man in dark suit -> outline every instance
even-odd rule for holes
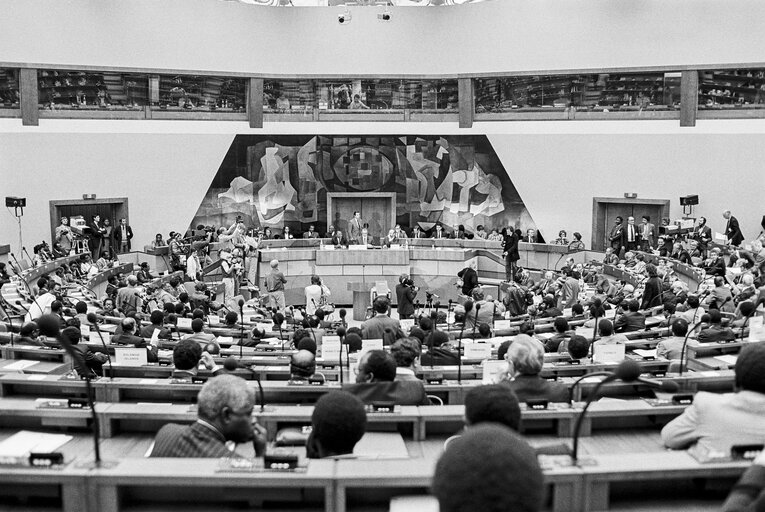
[[[398,405],[429,405],[430,401],[427,397],[422,381],[406,380],[394,380],[396,376],[396,363],[393,356],[383,350],[370,350],[360,360],[358,364],[358,372],[356,383],[344,386],[343,390],[356,396],[367,404],[374,402],[392,402]]]
[[[622,230],[622,234],[621,249],[626,252],[629,251],[633,251],[637,250],[640,244],[640,229],[635,225],[635,221],[634,217],[630,216],[627,221],[627,225]]]
[[[725,277],[726,273],[726,269],[725,262],[718,247],[716,247],[710,251],[708,260],[704,263],[703,267],[708,276],[714,276]]]
[[[264,430],[252,421],[252,413],[255,402],[253,389],[248,387],[242,378],[232,375],[222,375],[206,381],[198,395],[198,419],[191,425],[167,424],[160,429],[155,438],[155,442],[150,457],[172,457],[239,458],[240,456],[227,448],[226,442],[242,443],[254,441],[257,457],[263,454],[266,442]]]
[[[697,224],[692,233],[691,238],[697,241],[699,249],[701,252],[701,257],[705,259],[707,252],[709,243],[712,239],[712,235],[711,228],[706,223],[706,217],[698,217]]]
[[[526,235],[523,240],[526,243],[536,243],[538,242],[535,229],[528,229]]]
[[[348,241],[343,234],[341,230],[336,230],[331,236],[330,244],[331,244],[337,247],[342,246],[348,246]]]
[[[410,319],[414,313],[414,301],[417,293],[417,289],[414,285],[413,281],[405,274],[400,277],[400,281],[395,290],[397,298],[397,309],[400,319]]]
[[[731,214],[730,210],[726,210],[723,212],[723,216],[727,221],[725,235],[727,239],[727,243],[734,246],[739,246],[744,239],[744,237],[739,226],[738,220]]]
[[[517,262],[520,258],[518,248],[519,239],[512,227],[508,227],[503,243],[504,256],[506,259],[506,281],[510,282],[514,282],[516,268]]]
[[[354,211],[353,217],[348,221],[348,241],[351,243],[358,243],[358,240],[362,232],[363,222],[359,211]]]
[[[90,248],[92,253],[92,257],[94,261],[100,257],[103,238],[106,230],[101,225],[100,215],[93,215],[91,223],[87,224],[90,231],[89,237],[90,239]]]
[[[614,332],[631,332],[640,331],[645,329],[645,316],[639,312],[639,303],[635,300],[629,300],[627,306],[629,310],[625,312],[616,319],[614,323]]]
[[[361,231],[361,232],[357,239],[356,243],[359,245],[364,245],[368,246],[375,245],[375,237],[369,234],[368,230],[365,226]]]
[[[117,252],[122,253],[129,252],[131,249],[131,241],[133,237],[133,232],[131,227],[127,223],[127,219],[122,218],[119,225],[115,228],[113,236],[116,244]]]
[[[437,239],[444,239],[449,237],[446,234],[443,230],[443,226],[439,223],[435,225],[435,230],[432,237],[430,238]]]
[[[458,272],[457,276],[461,279],[463,283],[461,289],[462,294],[469,297],[471,294],[472,290],[478,286],[478,276],[475,267],[477,263],[473,259],[467,267]]]
[[[608,239],[610,244],[613,249],[615,254],[619,256],[621,250],[622,242],[623,220],[622,216],[616,216],[614,225],[611,229]]]
[[[379,296],[374,300],[373,307],[375,316],[366,321],[361,324],[362,336],[363,339],[382,339],[385,345],[390,345],[396,340],[404,337],[398,321],[388,316],[388,312],[390,307],[390,302],[388,298],[384,296]]]
[[[310,225],[308,231],[304,232],[303,234],[303,238],[306,239],[312,239],[319,238],[319,234],[315,231],[315,227],[314,225]]]
[[[122,333],[113,337],[112,342],[116,344],[125,345],[132,345],[136,348],[145,348],[147,351],[147,362],[158,362],[158,350],[157,346],[149,344],[148,345],[144,339],[135,335],[137,328],[135,319],[131,317],[126,317],[121,323]]]
[[[708,313],[709,319],[709,326],[698,333],[697,340],[700,343],[710,343],[724,341],[732,341],[736,339],[736,335],[732,329],[722,326],[722,316],[720,311],[716,309],[710,309]]]

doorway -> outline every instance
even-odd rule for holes
[[[376,238],[386,235],[389,229],[395,226],[396,192],[371,192],[369,193],[327,193],[327,223],[340,230],[347,236],[348,232],[348,221],[352,218],[355,211],[360,211],[363,223],[369,223],[369,234]]]
[[[663,218],[668,217],[670,209],[670,200],[656,199],[607,198],[597,197],[593,199],[593,213],[591,246],[593,251],[604,251],[609,245],[607,238],[616,217],[621,216],[626,224],[627,217],[631,216],[635,218],[636,224],[639,224],[642,216],[650,216],[650,222],[656,225],[656,234]]]
[[[51,200],[49,203],[49,208],[51,228],[51,239],[55,239],[55,229],[60,223],[61,216],[65,216],[70,218],[82,216],[88,224],[94,215],[99,215],[102,221],[107,218],[110,219],[112,226],[116,226],[121,218],[125,218],[130,224],[128,204],[128,198],[83,199],[71,200]]]

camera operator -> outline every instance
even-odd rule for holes
[[[399,279],[399,283],[396,287],[397,305],[397,311],[399,315],[399,319],[407,319],[412,318],[414,311],[414,302],[419,288],[415,286],[413,281],[407,274],[402,274]]]
[[[323,284],[321,278],[317,275],[313,275],[311,278],[311,284],[305,287],[306,311],[306,315],[314,315],[317,309],[327,303],[327,299],[331,294],[331,292],[327,286]]]

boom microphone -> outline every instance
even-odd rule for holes
[[[464,331],[465,325],[469,312],[472,311],[474,305],[472,301],[469,300],[464,303],[465,314],[465,318],[462,324],[458,344],[458,384],[461,384],[461,380],[462,352],[462,339]],[[431,361],[432,359],[432,353],[431,355]]]
[[[230,373],[234,373],[238,369],[243,369],[249,371],[254,377],[258,387],[260,403],[260,413],[265,412],[265,400],[264,393],[259,373],[255,371],[252,367],[244,365],[233,356],[229,356],[224,362],[224,369]]]
[[[273,320],[276,325],[279,332],[280,339],[281,343],[281,350],[283,353],[284,347],[284,341],[282,333],[282,328],[281,326],[284,321],[284,316],[280,311],[273,315]]]
[[[339,310],[339,314],[341,321],[342,325],[347,327],[347,324],[345,318],[346,318],[347,312],[344,308],[342,308]]]
[[[693,327],[688,330],[684,339],[682,346],[681,345],[680,364],[679,375],[682,376],[683,372],[683,360],[685,357],[687,343],[690,335],[694,332],[696,328],[700,326],[701,324],[709,321],[709,315],[705,313],[697,323],[693,325]]]

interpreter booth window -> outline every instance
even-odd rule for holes
[[[458,89],[456,80],[406,80],[383,79],[373,80],[318,81],[317,88],[318,110],[340,110],[361,112],[379,110],[451,111],[458,112]]]
[[[38,70],[38,79],[39,103],[41,109],[94,111],[105,110],[141,110],[147,105],[148,75],[85,71]]]
[[[317,103],[315,89],[315,82],[312,80],[264,80],[263,107],[265,112],[288,114],[300,114],[309,113],[316,107]]]
[[[678,110],[680,103],[680,73],[649,72],[645,73],[609,73],[593,74],[516,76],[475,80],[475,113],[539,112],[576,110],[605,113],[614,112],[629,112]]]
[[[246,112],[246,80],[242,78],[231,78],[211,76],[183,75],[159,75],[159,80],[150,81],[149,92],[152,108],[167,111],[186,112],[190,111],[241,113]]]
[[[749,69],[707,70],[699,72],[699,83],[698,104],[700,110],[730,110],[765,109],[765,69],[761,68]]]
[[[0,68],[0,109],[20,109],[19,79],[19,69]]]

